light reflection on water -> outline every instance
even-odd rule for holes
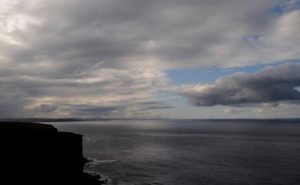
[[[132,120],[120,120],[116,121],[87,122],[67,123],[55,123],[55,126],[62,130],[84,134],[84,149],[85,155],[96,160],[94,164],[86,167],[90,171],[95,171],[105,175],[111,179],[111,184],[124,184],[128,185],[137,184],[185,184],[189,185],[208,184],[256,184],[260,185],[267,184],[300,184],[300,124],[294,122],[276,121],[215,121],[183,120],[179,121],[159,120],[136,121]]]

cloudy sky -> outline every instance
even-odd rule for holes
[[[88,118],[95,117],[118,118],[261,118],[282,117],[299,117],[300,111],[300,0],[142,0],[0,0],[0,118],[41,117],[73,117]]]

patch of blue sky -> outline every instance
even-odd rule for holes
[[[286,12],[291,11],[298,9],[300,9],[300,0],[279,0],[279,2],[276,6],[271,9],[269,13],[274,14],[282,14]]]
[[[152,101],[165,102],[169,104],[171,104],[173,102],[177,102],[177,103],[182,101],[183,100],[182,96],[181,96],[174,92],[157,92],[153,94]],[[175,100],[177,101],[174,101]]]
[[[268,66],[275,66],[280,64],[289,63],[300,63],[300,59],[294,59],[296,60],[291,60],[276,62],[271,64],[267,64],[248,66],[243,67],[227,68],[202,69],[183,69],[173,70],[167,71],[167,76],[174,82],[179,85],[188,84],[209,83],[214,83],[216,79],[231,75],[238,72],[253,73],[258,71],[259,70]]]

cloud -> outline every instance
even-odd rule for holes
[[[18,105],[25,108],[26,112],[36,116],[40,115],[48,117],[102,117],[106,113],[106,117],[112,115],[117,117],[117,114],[124,115],[122,111],[139,103],[143,101],[151,100],[153,93],[168,88],[169,84],[169,80],[161,73],[156,71],[143,69],[136,70],[106,69],[93,67],[90,71],[86,71],[82,73],[75,74],[71,77],[67,78],[46,78],[27,76],[14,76],[0,80],[0,84],[8,83],[13,85],[5,89],[11,94],[17,87],[23,96],[22,98],[28,101]],[[152,104],[140,106],[141,110],[148,110],[150,106],[164,106],[158,102]],[[11,97],[10,101],[13,101]]]
[[[151,105],[144,109],[138,102],[152,100],[154,94],[173,88],[165,72],[172,69],[211,67],[230,67],[269,63],[280,60],[300,58],[300,40],[299,36],[300,26],[300,12],[293,1],[279,4],[284,11],[275,15],[267,13],[277,6],[279,2],[272,0],[225,0],[190,0],[182,1],[166,0],[162,1],[156,0],[50,0],[1,0],[0,15],[0,105],[5,108],[1,111],[0,116],[20,117],[25,116],[72,116],[87,114],[88,110],[94,113],[96,109],[101,113],[102,107],[122,107],[114,109],[109,109],[112,114],[126,115],[133,115],[138,107],[145,112],[149,112]],[[170,105],[152,105],[153,110],[167,108]],[[126,103],[129,108],[123,108]],[[138,115],[145,115],[140,111]]]
[[[236,73],[230,76],[219,79],[213,84],[203,84],[184,86],[183,89],[183,94],[188,97],[188,98],[193,105],[200,106],[227,105],[237,105],[280,102],[281,101],[294,102],[300,100],[300,92],[295,88],[300,85],[300,64],[283,64],[273,67],[267,67],[253,74],[247,73]]]
[[[0,47],[2,58],[9,62],[13,62],[15,66],[38,65],[40,70],[21,71],[25,73],[42,73],[56,75],[60,75],[61,72],[68,73],[78,69],[83,70],[91,65],[102,63],[104,67],[113,68],[141,67],[154,68],[161,70],[186,67],[200,67],[215,66],[224,67],[242,65],[248,65],[298,58],[300,57],[299,50],[299,10],[288,11],[276,16],[268,16],[266,12],[277,6],[277,2],[272,0],[261,1],[257,0],[251,2],[238,0],[214,1],[203,0],[199,1],[190,0],[182,2],[170,0],[160,1],[147,1],[140,2],[136,0],[91,0],[85,1],[79,0],[53,1],[37,0],[28,2],[20,0],[18,1],[5,1],[1,16],[3,20],[2,29],[0,29],[2,43]],[[293,3],[285,5],[290,7]],[[15,71],[20,72],[18,67]]]
[[[170,109],[174,108],[174,107],[167,104],[167,103],[155,101],[147,101],[145,102],[139,102],[136,104],[138,109],[141,110],[155,110],[166,109]]]

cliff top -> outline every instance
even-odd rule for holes
[[[3,133],[9,133],[13,132],[16,133],[20,132],[25,133],[33,133],[37,132],[39,133],[52,132],[57,132],[57,129],[51,125],[38,123],[28,122],[0,122],[0,132]]]

